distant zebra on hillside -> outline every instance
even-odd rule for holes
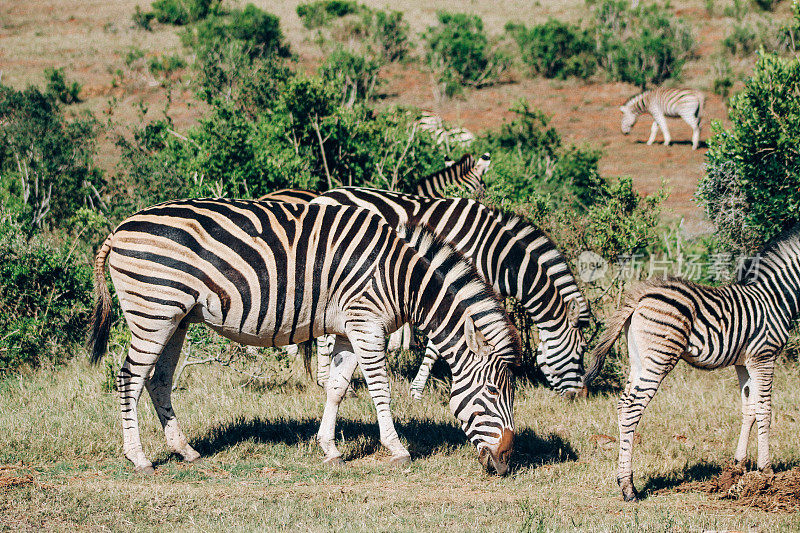
[[[445,146],[448,152],[456,148],[466,148],[475,140],[475,136],[471,132],[464,128],[445,128],[442,118],[430,112],[423,112],[422,116],[417,122],[420,130],[428,133],[434,138],[436,143]]]
[[[470,192],[482,191],[485,187],[483,176],[490,166],[491,161],[489,153],[484,153],[476,162],[471,154],[465,154],[457,163],[445,162],[445,168],[431,174],[422,179],[416,186],[416,195],[427,197],[443,197],[446,190],[450,187],[456,186]]]
[[[116,377],[123,423],[124,453],[138,471],[153,473],[153,466],[142,450],[136,405],[145,386],[162,424],[169,449],[191,462],[200,458],[181,430],[171,403],[172,376],[190,323],[201,322],[229,339],[249,345],[280,346],[328,334],[337,335],[337,349],[347,353],[333,358],[336,376],[348,376],[360,365],[377,412],[381,443],[391,450],[391,463],[407,463],[409,454],[397,435],[390,412],[390,392],[385,357],[385,334],[410,320],[432,340],[450,366],[453,377],[450,406],[486,468],[505,474],[513,442],[513,376],[510,367],[521,359],[521,341],[502,304],[472,266],[457,251],[427,235],[410,236],[417,248],[412,248],[380,216],[356,207],[310,205],[217,199],[171,201],[145,209],[123,221],[103,243],[95,258],[94,273],[98,300],[93,314],[92,361],[96,363],[106,350],[111,323],[112,299],[104,279],[107,264],[131,335],[130,350]],[[327,386],[327,399],[318,437],[327,462],[342,462],[335,441],[335,422],[339,404],[350,382],[335,379]]]
[[[606,355],[618,337],[624,333],[630,361],[630,374],[618,404],[620,440],[617,481],[627,502],[637,498],[632,479],[632,449],[635,431],[644,411],[664,378],[682,358],[693,367],[708,370],[735,365],[739,381],[742,405],[742,424],[734,459],[738,465],[745,459],[752,424],[757,423],[758,469],[767,472],[771,470],[769,435],[771,415],[771,391],[776,358],[787,342],[789,333],[800,313],[800,225],[772,240],[759,255],[743,266],[736,277],[742,281],[723,287],[708,287],[677,279],[660,280],[642,284],[627,293],[620,308],[607,323],[607,329],[593,353],[595,359],[585,378],[587,386],[601,369]]]
[[[647,112],[653,117],[654,121],[651,127],[651,134],[647,144],[652,146],[660,126],[664,137],[664,145],[668,146],[672,140],[664,117],[680,117],[693,129],[692,142],[693,149],[698,149],[704,100],[704,95],[699,91],[687,89],[658,88],[653,90],[641,93],[629,99],[620,109],[623,114],[621,125],[623,134],[629,134],[639,115]]]

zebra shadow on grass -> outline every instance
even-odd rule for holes
[[[310,418],[294,419],[283,418],[269,419],[260,417],[246,419],[242,417],[231,422],[212,428],[203,436],[192,441],[191,445],[205,458],[245,441],[254,441],[258,443],[280,443],[288,445],[305,444],[314,439],[319,427],[319,420]],[[412,458],[417,460],[468,445],[465,433],[456,425],[422,419],[422,420],[395,421],[397,432],[406,440]],[[512,472],[525,468],[578,460],[578,455],[570,443],[558,435],[551,434],[544,438],[525,428],[516,434],[511,468]],[[377,423],[340,419],[337,423],[337,435],[343,435],[346,441],[356,445],[343,447],[343,459],[347,461],[371,455],[379,451],[381,447]]]
[[[680,139],[676,140],[671,140],[670,147],[676,145],[680,145],[691,146],[693,142],[689,139]],[[701,139],[698,144],[698,149],[704,149],[708,148],[707,142]],[[636,144],[646,145],[646,140],[635,140]],[[658,144],[659,146],[663,146],[663,142],[656,141],[653,145]]]

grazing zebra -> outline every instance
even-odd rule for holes
[[[280,346],[331,333],[342,337],[344,347],[355,354],[346,364],[360,365],[377,410],[381,442],[391,450],[393,463],[406,463],[410,456],[396,433],[389,408],[390,394],[384,354],[385,333],[410,320],[431,338],[451,366],[454,382],[449,406],[476,447],[483,466],[504,474],[513,441],[513,378],[509,368],[521,354],[520,340],[504,309],[466,261],[455,252],[430,241],[419,253],[407,245],[380,217],[359,208],[216,199],[198,199],[163,203],[144,210],[123,221],[99,248],[94,268],[98,299],[94,314],[92,362],[97,362],[107,348],[112,300],[104,279],[106,262],[133,340],[117,378],[123,422],[124,452],[138,471],[154,472],[143,451],[138,430],[137,405],[143,386],[147,388],[164,429],[168,446],[190,462],[200,458],[180,429],[170,398],[172,377],[189,323],[203,322],[223,336],[248,345]],[[333,428],[337,405],[345,390],[329,386],[322,428]],[[320,431],[318,438],[327,462],[341,462],[333,434]]]
[[[443,197],[449,187],[456,186],[470,192],[483,191],[485,187],[482,177],[489,168],[491,161],[489,153],[484,153],[477,162],[470,154],[464,155],[458,162],[446,164],[445,168],[427,176],[418,183],[416,189],[416,195],[430,197]]]
[[[591,314],[588,304],[579,289],[565,259],[552,242],[541,230],[517,217],[505,216],[471,199],[443,199],[427,198],[374,189],[347,187],[327,191],[311,203],[355,205],[377,212],[395,228],[402,225],[425,226],[464,255],[500,296],[517,298],[531,316],[539,331],[540,345],[537,362],[550,386],[568,396],[585,393],[582,383],[583,376],[582,357],[586,344],[582,330],[589,322]],[[429,343],[425,359],[412,385],[412,394],[419,399],[438,350]]]
[[[593,352],[595,359],[585,378],[586,385],[599,373],[606,355],[620,334],[625,331],[631,367],[625,389],[618,403],[620,442],[618,481],[626,501],[637,499],[632,479],[632,448],[634,433],[642,414],[663,379],[680,359],[700,369],[714,369],[735,365],[740,385],[743,421],[734,459],[739,464],[745,459],[751,426],[756,422],[758,429],[758,469],[770,472],[769,431],[771,412],[771,392],[775,359],[787,341],[790,329],[800,310],[800,225],[772,240],[760,254],[740,270],[737,283],[723,287],[708,287],[677,279],[646,282],[627,293],[622,306],[609,320],[608,328]]]
[[[429,112],[423,112],[422,116],[417,122],[420,130],[429,133],[434,139],[437,144],[445,146],[448,152],[452,149],[462,147],[467,149],[476,138],[471,132],[464,128],[445,128],[443,121],[439,116]]]
[[[680,117],[693,129],[692,142],[693,149],[697,149],[699,144],[700,130],[704,100],[704,95],[699,91],[687,89],[658,88],[653,90],[641,93],[629,99],[620,109],[623,114],[621,125],[623,134],[629,134],[639,115],[647,112],[652,116],[654,121],[651,128],[651,134],[647,144],[652,146],[660,126],[664,137],[664,145],[668,146],[672,140],[664,117]]]

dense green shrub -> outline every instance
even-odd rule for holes
[[[60,362],[81,351],[78,345],[84,338],[88,325],[92,300],[92,271],[90,265],[76,262],[67,248],[46,244],[43,239],[28,240],[19,227],[6,220],[0,223],[0,377],[24,367],[33,367]]]
[[[132,15],[132,19],[134,23],[137,27],[141,28],[147,31],[152,31],[151,22],[157,15],[153,12],[149,12],[143,11],[138,4],[135,8],[134,14]]]
[[[500,75],[509,65],[511,59],[493,48],[484,29],[482,19],[475,15],[440,11],[437,14],[439,25],[428,28],[423,35],[425,46],[425,61],[438,78],[446,95],[455,95],[465,85],[478,87],[496,82]]]
[[[311,29],[323,26],[335,18],[354,13],[360,8],[355,1],[347,0],[319,0],[309,3],[299,4],[295,10],[306,28]]]
[[[632,83],[644,88],[649,84],[659,84],[669,78],[678,77],[684,64],[691,56],[694,44],[691,27],[687,22],[655,3],[643,5],[631,10],[626,0],[602,0],[593,7],[595,41],[600,64],[609,79]]]
[[[800,221],[800,158],[796,149],[800,141],[800,61],[796,59],[784,59],[768,53],[759,57],[751,78],[746,81],[744,89],[731,99],[729,113],[731,128],[725,131],[719,123],[713,124],[713,134],[708,143],[706,175],[700,180],[697,196],[710,218],[716,225],[718,234],[726,245],[751,250],[786,227]]]
[[[378,76],[381,66],[381,62],[377,60],[339,48],[329,55],[320,67],[319,72],[322,78],[333,83],[341,88],[341,101],[343,105],[352,106],[354,102],[368,100],[374,96],[378,81]]]
[[[477,151],[489,151],[492,156],[492,171],[485,181],[496,186],[500,184],[507,189],[503,194],[512,200],[520,201],[539,196],[549,196],[548,202],[571,209],[584,210],[595,202],[604,200],[605,192],[605,180],[599,175],[598,166],[600,152],[592,149],[563,145],[560,135],[549,123],[549,118],[539,110],[530,108],[526,101],[519,101],[510,109],[516,115],[511,121],[503,123],[498,129],[487,131],[477,144]]]
[[[747,56],[754,52],[757,48],[758,41],[756,31],[750,26],[746,24],[734,24],[729,34],[723,39],[722,44],[724,49],[733,55]]]
[[[233,40],[241,42],[249,51],[252,56],[265,56],[273,54],[284,56],[289,56],[289,47],[285,42],[278,17],[262,10],[251,4],[247,4],[243,10],[231,10],[227,16],[217,15],[208,17],[182,34],[182,39],[185,44],[194,48],[200,53],[204,53],[207,48],[214,48]]]
[[[391,61],[403,60],[407,56],[409,49],[409,24],[404,20],[402,12],[396,11],[390,11],[370,10],[365,12],[364,17],[368,19],[368,27],[372,28],[371,33],[384,60]]]
[[[157,0],[152,3],[153,12],[157,20],[162,23],[166,23],[176,25],[184,25],[202,20],[208,16],[218,12],[221,0]]]
[[[82,205],[94,206],[99,200],[97,191],[102,185],[102,174],[93,162],[98,123],[89,116],[66,120],[62,109],[54,98],[34,87],[19,91],[0,84],[0,197],[0,201],[30,232],[46,226],[57,226],[65,222]]]
[[[46,82],[45,93],[62,103],[69,104],[80,102],[79,94],[82,87],[77,81],[68,82],[64,76],[64,68],[44,68],[44,75]]]
[[[506,29],[519,45],[522,59],[534,75],[542,75],[547,78],[575,76],[586,79],[595,72],[597,65],[594,42],[587,31],[566,23],[550,18],[546,23],[527,28],[524,24],[507,23]]]

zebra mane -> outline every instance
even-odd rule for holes
[[[448,156],[444,167],[421,178],[412,184],[414,190],[423,184],[441,175],[446,175],[448,176],[453,174],[464,175],[477,163],[472,155],[468,153],[462,156],[458,161],[448,164],[447,161],[451,161]]]
[[[796,247],[800,247],[800,222],[784,229],[777,235],[769,240],[760,250],[755,256],[749,257],[737,268],[735,280],[746,284],[760,280],[763,271],[758,267],[761,262],[769,263],[780,262],[789,254],[797,255],[797,251],[789,250],[785,248],[793,243]],[[755,276],[747,277],[751,272],[755,272]]]
[[[641,99],[643,97],[651,91],[647,90],[649,91],[644,91],[630,97],[623,105],[623,107],[627,107]]]
[[[447,290],[456,290],[467,295],[460,300],[474,300],[479,303],[470,304],[469,308],[473,315],[477,314],[496,313],[501,316],[505,329],[509,331],[510,336],[515,353],[521,353],[522,345],[519,335],[507,314],[502,300],[481,277],[475,266],[450,244],[442,240],[429,229],[421,225],[409,225],[401,224],[395,229],[398,234],[407,244],[413,248],[432,265],[447,264],[446,271],[441,274],[450,278]]]
[[[592,316],[590,305],[579,288],[574,274],[565,256],[560,251],[551,237],[544,230],[515,213],[497,208],[490,207],[483,205],[500,220],[504,228],[513,233],[527,246],[537,239],[544,238],[551,244],[556,253],[553,257],[547,259],[548,263],[557,263],[570,277],[573,281],[568,287],[573,290],[566,295],[562,292],[565,287],[560,288],[558,292],[562,294],[565,302],[575,300],[579,308],[579,327],[587,326]]]

